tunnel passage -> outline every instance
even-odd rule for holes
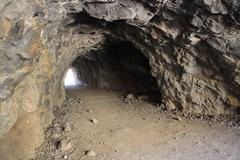
[[[98,88],[117,91],[120,91],[126,94],[129,93],[133,93],[137,95],[144,95],[148,96],[149,100],[153,102],[160,103],[161,101],[161,97],[158,85],[155,79],[151,74],[151,70],[148,58],[131,44],[132,43],[124,41],[113,39],[106,41],[101,49],[96,50],[92,50],[88,53],[84,55],[79,56],[72,64],[72,68],[70,70],[73,82],[76,87],[83,86],[87,86],[93,88]],[[68,85],[66,81],[68,77],[67,75],[65,78],[65,88],[69,88],[69,83]],[[77,76],[78,80],[73,76]],[[75,73],[77,75],[72,75]]]
[[[37,123],[32,125],[42,133],[42,128],[51,122],[48,114],[52,114],[52,108],[61,104],[64,97],[61,86],[62,73],[77,55],[87,53],[89,48],[101,45],[106,33],[130,41],[143,50],[150,57],[151,67],[160,87],[164,106],[172,110],[179,109],[185,112],[215,115],[232,113],[236,114],[235,110],[240,108],[240,74],[239,41],[240,37],[239,22],[239,3],[235,0],[215,1],[209,2],[201,0],[197,1],[127,1],[90,1],[54,1],[21,1],[5,0],[0,2],[1,6],[0,31],[1,61],[0,65],[1,79],[0,89],[1,109],[0,117],[1,121],[0,128],[0,139],[6,139],[2,134],[9,134],[9,129],[18,124],[20,117],[25,118],[30,114]],[[22,127],[16,127],[15,132],[17,136],[11,139],[26,139],[23,143],[24,147],[11,147],[21,155],[25,152],[18,148],[27,148],[25,143],[29,142],[32,148],[40,144],[41,140],[33,145],[38,137]],[[74,13],[78,23],[71,23],[75,20],[68,13]],[[85,13],[92,19],[84,18],[81,12]],[[34,141],[27,139],[33,137]],[[7,148],[5,144],[2,148]]]

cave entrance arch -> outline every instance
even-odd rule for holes
[[[66,90],[74,88],[80,88],[86,86],[93,88],[97,88],[118,91],[120,91],[126,94],[131,93],[138,95],[146,95],[150,101],[153,101],[157,103],[161,103],[161,98],[160,93],[157,82],[153,76],[152,76],[148,58],[131,43],[130,42],[116,39],[109,39],[98,49],[93,49],[86,54],[77,57],[72,63],[65,74],[64,79],[64,84]]]

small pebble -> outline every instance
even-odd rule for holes
[[[217,153],[220,153],[220,150],[217,149],[213,150]]]
[[[179,115],[177,118],[178,121],[182,121],[182,119]]]
[[[95,119],[90,119],[91,122],[95,124],[99,122]]]
[[[73,147],[71,143],[66,141],[67,140],[62,140],[61,143],[61,150],[64,152],[69,150]]]
[[[61,135],[62,134],[54,133],[51,135],[51,137],[54,141],[55,140],[59,139]]]
[[[172,139],[179,140],[177,139],[179,138],[175,137]]]
[[[66,123],[64,129],[65,132],[68,132],[72,130],[72,128],[70,124],[68,123]]]
[[[94,151],[90,150],[91,151],[87,151],[86,154],[88,156],[92,156],[90,157],[96,156],[96,153]]]
[[[176,116],[172,117],[173,119],[178,121],[182,121],[182,118],[179,116],[174,117]]]
[[[85,110],[89,113],[90,113],[94,112],[90,109]]]

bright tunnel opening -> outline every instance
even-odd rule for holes
[[[85,84],[81,81],[79,80],[76,70],[72,67],[68,69],[64,77],[64,86],[66,89],[71,88],[77,88],[82,87],[87,85]]]

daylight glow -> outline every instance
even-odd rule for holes
[[[68,88],[69,87],[76,87],[81,86],[83,85],[81,81],[80,82],[77,76],[76,72],[74,68],[69,68],[65,76],[64,81],[64,86]]]

